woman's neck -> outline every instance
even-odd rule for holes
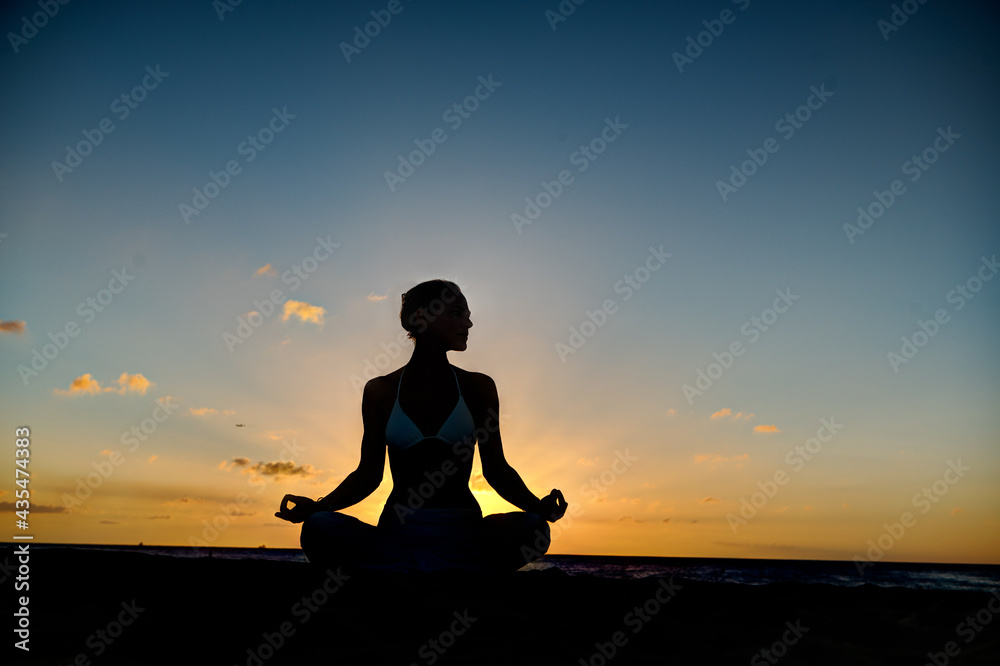
[[[447,355],[447,351],[445,347],[423,344],[417,342],[410,359],[407,364],[407,367],[411,367],[421,372],[443,369],[450,365]]]

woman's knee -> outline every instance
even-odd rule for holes
[[[320,542],[348,526],[353,519],[349,516],[335,512],[321,511],[312,514],[303,522],[300,535],[300,544],[303,550],[316,546]]]

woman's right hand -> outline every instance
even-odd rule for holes
[[[301,523],[314,513],[324,510],[320,503],[310,498],[296,495],[286,494],[282,500],[279,511],[274,514],[277,517],[293,523]],[[294,505],[290,508],[288,505],[290,501]]]

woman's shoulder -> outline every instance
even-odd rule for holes
[[[496,394],[496,385],[494,381],[489,375],[479,372],[468,371],[453,365],[452,366],[462,387],[468,387],[476,392],[476,393],[485,397]]]
[[[390,394],[394,397],[403,368],[401,368],[382,376],[375,377],[367,381],[364,388],[364,394],[375,398],[379,398]]]

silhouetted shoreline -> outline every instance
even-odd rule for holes
[[[760,650],[776,648],[783,664],[922,663],[952,640],[961,652],[949,664],[988,664],[1000,653],[1000,621],[984,627],[969,640],[955,628],[999,597],[981,592],[798,584],[742,585],[656,577],[633,580],[567,574],[557,569],[518,572],[507,576],[439,575],[346,576],[333,571],[324,576],[304,563],[216,558],[181,558],[112,551],[49,548],[31,551],[31,653],[17,655],[21,664],[69,664],[81,658],[93,664],[370,664],[574,664],[697,663],[769,663]],[[0,561],[12,557],[6,548]]]

